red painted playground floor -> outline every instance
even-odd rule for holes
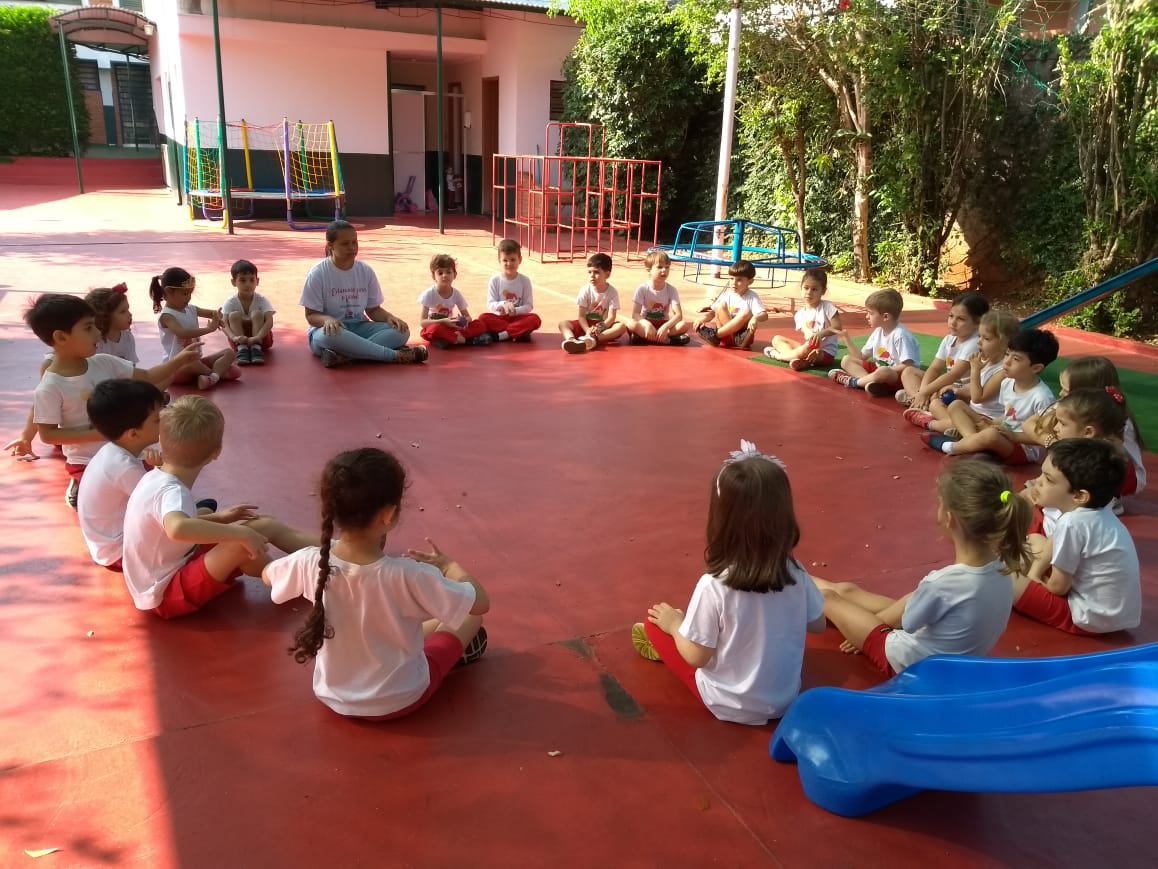
[[[33,295],[128,281],[143,361],[155,362],[160,352],[145,292],[148,276],[174,264],[198,275],[197,304],[216,307],[228,295],[228,265],[243,256],[260,265],[263,292],[279,306],[278,342],[267,365],[212,393],[228,417],[224,455],[198,480],[198,493],[229,503],[251,501],[291,522],[315,528],[314,479],[331,453],[356,445],[381,445],[400,454],[413,479],[392,551],[435,538],[485,582],[493,599],[488,657],[454,674],[424,712],[398,723],[371,725],[342,720],[313,699],[309,672],[284,654],[305,605],[274,606],[256,580],[196,616],[167,624],[133,609],[119,577],[87,563],[73,513],[63,504],[60,460],[1,461],[5,495],[0,512],[0,866],[515,866],[1151,866],[1156,789],[1041,795],[927,793],[856,821],[830,816],[804,799],[795,770],[767,758],[772,729],[715,722],[662,667],[640,659],[630,647],[629,627],[657,599],[683,606],[700,574],[707,491],[720,462],[743,436],[780,455],[789,465],[804,535],[797,555],[820,576],[864,581],[885,593],[902,594],[951,554],[933,526],[933,479],[944,460],[924,449],[891,402],[873,403],[822,381],[707,348],[619,348],[579,358],[561,353],[551,325],[568,313],[583,266],[526,264],[547,329],[534,343],[438,353],[424,367],[324,369],[308,356],[297,299],[301,278],[322,253],[322,239],[270,221],[233,236],[190,224],[168,193],[107,191],[76,198],[66,187],[0,187],[0,431],[15,433],[23,420],[43,349],[21,324],[20,313]],[[459,221],[445,238],[426,228],[380,220],[362,233],[362,258],[376,267],[392,310],[412,319],[431,253],[446,250],[460,260],[460,287],[477,307],[495,260],[488,227]],[[1158,502],[1151,488],[1126,517],[1144,563],[1145,612],[1141,630],[1103,640],[1072,638],[1014,616],[997,652],[1014,658],[1081,653],[1158,640]],[[877,681],[870,664],[839,652],[836,631],[808,638],[805,686],[867,687]],[[619,263],[612,281],[628,292],[644,275],[639,263]],[[1120,349],[1111,353],[1121,365],[1156,372],[1158,360]],[[944,314],[913,310],[905,319],[934,334]],[[1065,333],[1064,355],[1107,352]],[[62,849],[35,861],[24,849]],[[693,303],[704,291],[680,282]]]

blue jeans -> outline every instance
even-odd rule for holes
[[[405,346],[409,338],[409,333],[396,330],[388,324],[363,319],[342,321],[345,328],[332,335],[325,335],[321,327],[310,327],[307,337],[309,346],[314,355],[320,356],[324,348],[351,359],[394,362],[397,350]]]

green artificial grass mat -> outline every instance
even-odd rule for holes
[[[1154,451],[1158,446],[1155,440],[1158,436],[1158,402],[1141,400],[1143,396],[1158,394],[1158,376],[1121,368],[1119,374],[1123,392],[1126,396],[1140,432],[1147,443],[1147,451]],[[919,344],[923,364],[927,365],[933,359],[942,339],[941,337],[919,333],[913,333]],[[1059,374],[1069,363],[1069,359],[1060,357],[1043,372],[1042,378],[1056,394],[1060,389]],[[762,355],[750,357],[751,361],[787,369],[787,364]],[[827,379],[828,369],[807,369],[802,373]],[[839,356],[835,367],[839,367]]]

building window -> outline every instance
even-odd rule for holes
[[[567,82],[554,80],[550,82],[550,95],[549,118],[552,121],[562,121],[564,113],[564,92],[566,88]]]
[[[78,77],[82,88],[87,91],[99,91],[100,87],[98,63],[92,60],[77,60]]]

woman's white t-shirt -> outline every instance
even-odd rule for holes
[[[384,299],[380,285],[373,270],[363,262],[356,260],[350,269],[342,270],[336,267],[328,257],[311,268],[306,277],[299,303],[306,308],[345,321],[366,319],[366,310],[382,306]]]

